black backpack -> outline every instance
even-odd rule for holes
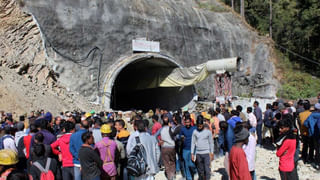
[[[128,157],[127,170],[129,174],[135,177],[138,177],[147,173],[148,168],[146,156],[146,152],[144,147],[141,143],[139,137],[137,137],[139,136],[135,137],[136,141],[136,145],[133,149]]]

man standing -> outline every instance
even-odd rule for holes
[[[163,116],[163,126],[161,130],[160,129],[161,142],[160,140],[161,148],[161,155],[165,168],[165,172],[167,176],[168,180],[170,180],[174,179],[175,175],[176,165],[176,156],[175,145],[174,136],[170,126],[169,125],[169,118],[166,113]]]
[[[191,125],[191,121],[190,117],[189,117],[185,119],[185,126],[181,129],[180,133],[180,137],[183,143],[183,155],[185,171],[184,173],[186,177],[186,180],[192,180],[195,166],[191,159],[191,155],[190,157],[191,151],[191,147],[192,135],[196,127],[192,126]]]
[[[237,105],[239,106],[236,106],[236,111],[240,112],[239,113],[239,117],[241,118],[242,122],[245,122],[247,119],[245,115],[242,111],[243,109],[241,105]]]
[[[256,117],[253,113],[252,111],[252,107],[248,107],[247,110],[248,116],[248,120],[251,126],[250,132],[255,133],[256,131],[257,121]]]
[[[213,161],[214,156],[213,151],[214,153],[214,147],[212,134],[209,129],[204,129],[204,119],[202,115],[197,116],[197,130],[194,130],[192,135],[191,146],[191,160],[194,161],[195,159],[194,155],[196,154],[196,164],[200,180],[209,180],[211,177],[211,170],[210,166],[212,159]]]
[[[226,121],[225,117],[221,114],[221,110],[218,106],[216,109],[217,116],[219,120],[219,122],[224,121]]]
[[[89,126],[88,121],[86,120],[82,120],[80,130],[79,130],[71,135],[70,140],[69,148],[71,153],[73,157],[74,169],[74,179],[77,180],[81,180],[80,166],[79,155],[78,157],[79,150],[84,142],[82,140],[82,135],[86,132],[88,132]]]
[[[256,130],[257,130],[258,141],[257,142],[258,146],[261,146],[262,142],[262,126],[263,122],[262,117],[262,112],[260,107],[259,106],[259,102],[257,101],[255,101],[253,105],[254,107],[254,114],[256,118],[257,122]]]
[[[272,142],[274,142],[273,136],[273,132],[272,129],[273,125],[272,121],[273,123],[272,112],[273,114],[272,110],[272,106],[269,102],[267,105],[266,103],[266,111],[264,113],[264,125],[263,129],[262,138],[263,139],[265,138],[265,134],[268,130],[269,131],[271,139],[272,139]]]
[[[71,152],[70,154],[69,146],[70,138],[72,134],[75,130],[75,124],[69,121],[67,121],[64,125],[65,134],[60,137],[60,139],[59,139],[52,144],[51,143],[52,152],[59,157],[59,161],[62,161],[62,176],[64,179],[65,180],[73,180],[74,175],[73,160]],[[58,149],[59,147],[59,151]]]
[[[115,123],[115,127],[118,133],[117,136],[117,140],[119,140],[124,146],[125,147],[126,147],[130,134],[130,132],[125,129],[125,124],[124,120],[120,119],[121,120],[116,120]]]
[[[146,132],[145,124],[142,120],[138,120],[135,124],[137,129],[139,133],[134,137],[134,139],[138,136],[140,142],[144,142],[142,144],[145,149],[146,153],[146,160],[148,165],[148,169],[145,175],[139,176],[140,177],[135,177],[135,180],[155,180],[154,175],[156,175],[159,171],[158,162],[160,158],[160,150],[158,144],[158,143],[155,137],[150,135]],[[132,142],[132,147],[134,147],[138,143],[135,141]],[[128,154],[130,154],[133,148],[127,148],[128,152]],[[172,169],[175,170],[175,168]]]
[[[231,117],[230,113],[229,113],[227,108],[225,104],[221,104],[220,107],[223,117],[224,115],[225,120],[229,120],[230,116]]]
[[[319,147],[320,141],[320,103],[316,103],[314,107],[315,107],[315,111],[305,120],[304,125],[308,128],[309,132],[309,138],[313,140],[315,152],[315,158],[314,156],[315,162],[315,164],[312,163],[314,167],[315,168],[319,170],[320,162],[320,145]]]
[[[103,165],[102,168],[104,171],[104,173],[102,173],[104,178],[107,179],[115,180],[116,179],[117,171],[115,160],[115,154],[117,149],[117,145],[115,141],[109,138],[111,136],[112,130],[110,126],[111,125],[105,124],[101,126],[101,134],[103,138],[102,140],[95,144],[95,148],[98,149],[100,156],[101,160],[103,161]]]
[[[84,142],[81,146],[79,150],[79,158],[81,166],[81,175],[83,180],[100,180],[101,170],[100,170],[103,164],[103,162],[100,158],[98,154],[91,145],[94,143],[94,138],[91,132],[86,131],[81,135],[81,139],[83,143]]]
[[[152,135],[154,135],[157,131],[161,129],[162,125],[158,122],[158,118],[160,118],[156,115],[153,115],[152,118],[153,125],[151,131]]]
[[[242,127],[242,125],[238,125],[234,130],[235,136],[235,144],[232,146],[229,157],[229,164],[230,180],[249,180],[252,178],[251,177],[248,166],[248,162],[245,153],[243,149],[243,145],[248,145],[249,131]]]
[[[312,162],[314,159],[314,144],[312,138],[309,137],[309,134],[308,129],[304,124],[305,120],[311,115],[310,107],[310,103],[309,102],[305,102],[303,105],[303,106],[305,110],[299,114],[299,118],[300,132],[301,133],[303,146],[302,151],[302,157],[301,157],[304,163]]]

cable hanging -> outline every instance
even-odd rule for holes
[[[316,61],[303,56],[288,49],[278,44],[274,44],[279,47],[280,47],[280,48],[285,50],[290,53],[307,61],[315,64],[320,65],[320,62],[318,62]]]

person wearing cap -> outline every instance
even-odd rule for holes
[[[290,120],[288,116],[286,116],[281,120],[278,123],[280,134],[279,138],[277,139],[275,143],[277,147],[277,151],[276,154],[278,158],[279,156],[279,169],[281,180],[288,180],[288,179],[292,180],[296,180],[298,179],[298,175],[296,171],[294,160],[294,156],[296,151],[296,144],[297,146],[296,136],[293,132],[291,126]]]
[[[315,107],[315,111],[310,114],[304,123],[304,127],[305,125],[308,129],[309,138],[313,140],[315,152],[315,164],[316,169],[320,169],[320,147],[319,143],[320,143],[319,139],[320,133],[320,103],[316,103],[314,107]]]
[[[18,162],[18,157],[16,152],[10,149],[2,149],[4,150],[0,150],[0,179],[2,180],[6,180],[9,175],[12,171],[16,169],[16,165]]]
[[[243,146],[248,144],[248,139],[250,135],[248,130],[244,128],[243,127],[242,125],[238,125],[234,128],[235,138],[235,143],[232,147],[230,151],[229,158],[229,175],[230,180],[248,180],[252,179],[251,175],[250,175],[248,163],[245,152],[244,153]]]
[[[303,146],[302,150],[301,157],[304,163],[306,163],[310,162],[314,160],[314,145],[313,141],[310,137],[309,130],[313,129],[314,126],[309,127],[309,128],[304,125],[304,123],[311,114],[310,108],[311,106],[309,102],[304,102],[303,107],[304,107],[304,111],[299,114],[299,120],[298,122],[300,126],[300,132],[302,139]]]
[[[204,119],[202,115],[197,116],[197,129],[193,131],[192,135],[191,144],[191,160],[196,162],[196,166],[198,171],[199,177],[199,179],[204,180],[209,180],[211,176],[211,170],[210,165],[214,158],[214,146],[213,141],[212,134],[209,130],[204,128]]]
[[[116,156],[115,156],[117,149],[117,145],[115,141],[110,138],[110,137],[112,134],[112,130],[110,125],[106,124],[102,125],[100,130],[101,132],[102,138],[103,139],[95,144],[95,148],[99,151],[100,155],[100,159],[103,161],[103,165],[102,167],[104,171],[105,172],[101,174],[105,177],[101,179],[105,179],[107,178],[113,180],[117,179],[116,178],[117,173],[117,169],[115,161]]]

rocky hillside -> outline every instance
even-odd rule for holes
[[[0,64],[0,110],[15,112],[19,114],[27,112],[31,110],[43,109],[50,110],[56,113],[64,110],[77,109],[90,109],[93,105],[88,103],[80,96],[75,93],[70,92],[58,84],[56,74],[47,65],[47,61],[42,42],[39,29],[37,25],[33,20],[32,16],[22,12],[18,5],[18,1],[10,0],[1,0],[0,3]]]
[[[240,55],[246,60],[246,71],[238,74],[233,78],[235,95],[252,95],[270,97],[274,97],[278,83],[276,79],[277,73],[273,64],[275,60],[273,55],[271,42],[265,37],[261,37],[236,15],[214,0],[215,5],[208,6],[190,1],[158,1],[154,4],[148,2],[132,1],[125,3],[118,1],[93,1],[87,5],[104,13],[102,17],[94,11],[85,11],[84,4],[73,4],[77,0],[72,0],[68,6],[63,6],[64,1],[57,1],[56,8],[51,8],[50,3],[53,1],[40,1],[42,2],[18,0],[0,0],[0,7],[0,76],[0,109],[23,112],[35,109],[50,109],[57,112],[63,110],[76,108],[83,109],[90,109],[93,105],[89,101],[95,101],[96,95],[103,87],[103,81],[112,64],[131,51],[131,39],[145,36],[161,42],[162,53],[171,55],[177,58],[177,62],[184,66],[188,66],[202,63],[207,60]],[[87,67],[78,65],[63,58],[60,53],[52,52],[57,49],[70,57],[86,55],[92,45],[100,47],[105,58],[102,62],[95,61],[98,57],[89,58],[82,64],[91,64]],[[204,81],[197,86],[197,91],[207,96],[213,96],[213,76]],[[102,69],[101,78],[96,74],[98,68]],[[116,13],[111,13],[115,5],[117,9]],[[100,89],[95,87],[100,79]],[[78,28],[80,20],[84,25]],[[154,6],[161,7],[152,11]],[[45,11],[49,16],[42,15]],[[77,12],[82,16],[76,17]],[[95,33],[91,31],[93,25]],[[45,43],[51,42],[48,47]],[[36,18],[40,24],[35,23]],[[91,20],[96,17],[96,21]],[[109,24],[113,24],[112,28]]]

